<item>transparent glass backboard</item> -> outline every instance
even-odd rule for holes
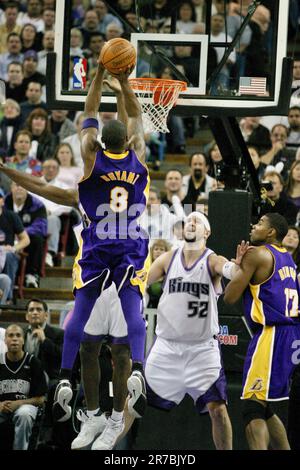
[[[177,2],[161,0],[159,12],[152,0],[133,2],[130,11],[120,9],[121,2],[96,0],[92,9],[81,20],[70,0],[59,0],[56,7],[55,54],[48,54],[48,102],[51,107],[71,109],[83,109],[87,89],[95,73],[97,57],[105,41],[121,34],[133,43],[137,51],[137,65],[131,77],[146,77],[171,78],[187,81],[188,90],[181,94],[177,102],[176,114],[219,114],[221,109],[227,115],[254,115],[272,113],[282,114],[283,92],[288,93],[287,87],[290,82],[290,66],[287,60],[287,35],[289,0],[264,0],[260,1],[242,0],[233,2],[223,1],[196,1],[193,9],[188,6],[178,7]],[[102,110],[115,110],[115,97],[107,91],[103,95]],[[103,14],[110,15],[111,22],[105,26]]]

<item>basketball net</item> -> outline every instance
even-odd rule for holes
[[[186,83],[178,80],[169,80],[153,78],[136,78],[134,79],[129,79],[132,88],[135,92],[142,106],[143,118],[143,125],[145,133],[150,133],[156,131],[164,133],[169,133],[169,130],[167,126],[167,119],[170,109],[175,106],[180,92],[187,89]]]

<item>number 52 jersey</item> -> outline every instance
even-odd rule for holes
[[[205,341],[212,338],[219,333],[217,302],[219,296],[222,292],[217,292],[213,283],[209,269],[208,262],[208,258],[213,253],[208,247],[190,269],[185,266],[183,251],[179,248],[174,253],[166,275],[162,295],[158,305],[156,335],[167,340],[175,340],[181,342],[196,342]]]

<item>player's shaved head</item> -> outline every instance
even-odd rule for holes
[[[117,120],[111,120],[105,124],[102,130],[102,140],[105,145],[107,150],[121,151],[125,149],[127,141],[127,130],[125,125],[121,121]]]
[[[281,215],[277,213],[269,213],[265,214],[265,216],[268,220],[270,227],[275,229],[276,233],[276,237],[277,241],[282,242],[282,241],[288,232],[288,224],[285,218]]]

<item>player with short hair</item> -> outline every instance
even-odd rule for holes
[[[243,413],[246,430],[246,434],[250,449],[255,450],[267,450],[270,444],[275,449],[285,450],[290,449],[284,425],[271,409],[270,402],[289,399],[289,381],[296,364],[293,358],[295,343],[300,337],[299,296],[299,286],[297,278],[296,267],[292,257],[282,245],[282,241],[288,231],[288,225],[284,217],[276,213],[267,213],[252,227],[250,240],[255,247],[250,247],[243,259],[239,270],[225,289],[225,302],[233,305],[243,294],[245,315],[248,322],[254,333],[249,345],[244,365],[242,394],[243,404]]]
[[[119,396],[115,398],[114,408],[111,416],[107,421],[107,428],[93,444],[93,449],[108,449],[106,439],[110,445],[124,430],[123,413],[127,393],[126,382],[133,399],[129,403],[129,409],[139,417],[143,414],[146,402],[143,369],[144,351],[146,334],[141,301],[147,274],[148,236],[139,226],[137,220],[145,208],[149,187],[149,176],[145,161],[145,147],[141,107],[128,81],[130,70],[117,76],[120,84],[128,117],[127,128],[121,121],[115,120],[109,122],[102,128],[102,139],[105,149],[97,142],[98,124],[97,115],[101,100],[103,79],[105,70],[103,65],[99,62],[95,77],[89,89],[85,105],[85,120],[82,125],[81,138],[81,149],[84,165],[84,178],[79,184],[79,200],[90,222],[82,231],[79,253],[75,260],[73,272],[74,288],[76,292],[74,313],[67,325],[64,344],[68,344],[68,348],[64,347],[62,360],[61,381],[57,388],[54,406],[55,412],[64,414],[72,395],[70,376],[80,342],[89,342],[90,338],[83,331],[96,301],[104,288],[114,282],[116,286],[128,328],[128,337],[118,339],[119,344],[130,344],[133,371],[130,377],[130,356],[128,352],[123,358],[123,367],[117,378],[124,386],[120,388]],[[128,141],[134,137],[134,150],[128,150]]]

